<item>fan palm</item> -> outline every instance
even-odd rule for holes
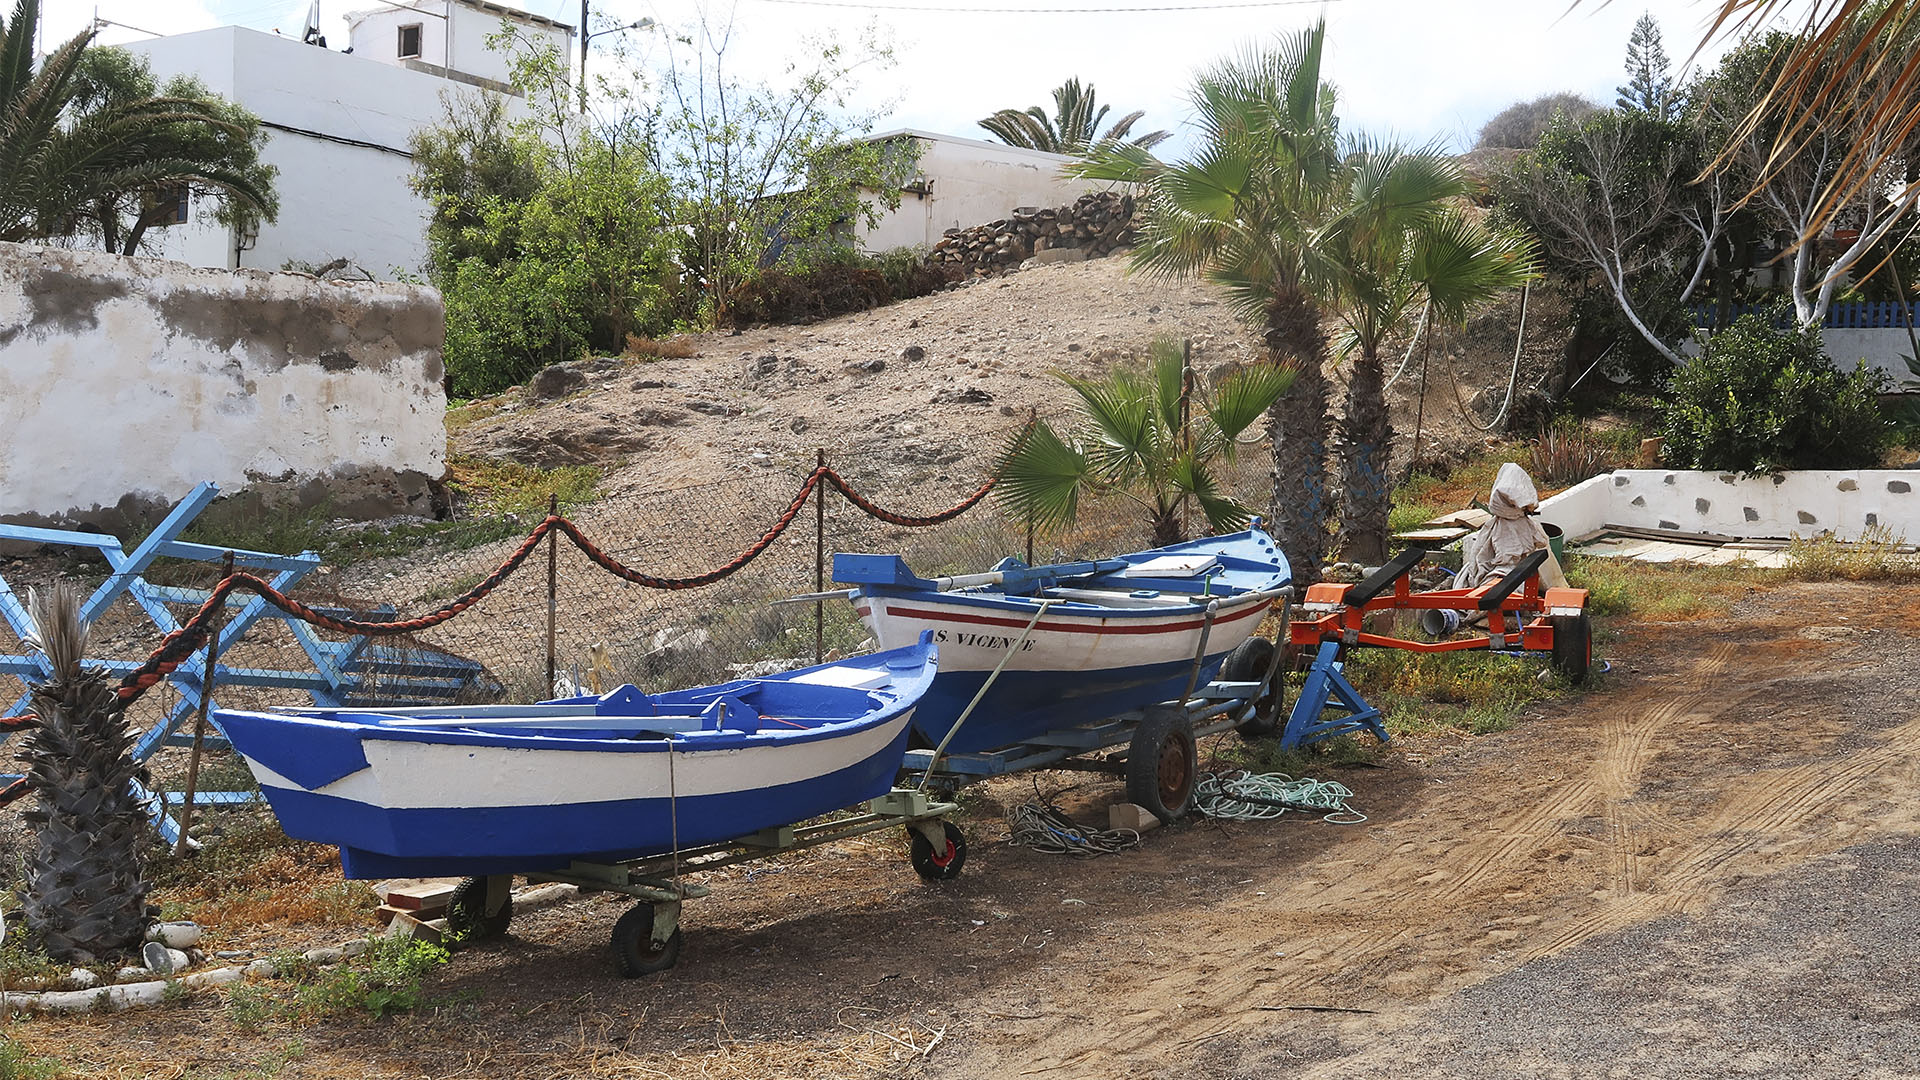
[[[1164,277],[1196,276],[1222,287],[1233,312],[1259,330],[1272,362],[1292,368],[1291,387],[1270,410],[1274,465],[1272,517],[1277,538],[1292,563],[1295,580],[1302,587],[1318,580],[1327,547],[1327,344],[1307,264],[1315,230],[1331,218],[1344,180],[1333,88],[1319,79],[1325,32],[1324,21],[1269,48],[1252,48],[1201,73],[1191,94],[1197,122],[1196,154],[1188,161],[1165,165],[1141,147],[1106,143],[1067,171],[1077,176],[1139,184],[1145,189],[1145,228],[1132,257],[1134,269]]]
[[[1463,217],[1456,207],[1466,192],[1465,177],[1451,159],[1433,151],[1359,142],[1349,145],[1344,164],[1349,180],[1337,211],[1315,231],[1308,246],[1307,269],[1317,293],[1337,312],[1347,331],[1340,350],[1353,362],[1344,416],[1340,423],[1341,525],[1344,554],[1351,560],[1375,565],[1386,558],[1390,504],[1389,460],[1393,435],[1385,392],[1380,346],[1425,302],[1437,320],[1462,321],[1473,307],[1533,277],[1532,243],[1515,235],[1486,228]]]
[[[51,958],[82,964],[139,946],[146,924],[146,888],[137,847],[146,819],[131,790],[139,772],[131,757],[132,737],[118,708],[115,689],[104,671],[81,669],[89,628],[79,618],[80,594],[64,581],[45,594],[33,595],[30,605],[36,636],[53,672],[46,682],[32,688],[32,702],[40,721],[26,741],[27,780],[38,804],[23,815],[38,835],[26,861],[24,915]]]
[[[1145,114],[1139,109],[1122,117],[1096,138],[1100,125],[1109,111],[1109,106],[1098,106],[1093,84],[1082,85],[1077,78],[1071,78],[1053,92],[1055,111],[1051,117],[1042,106],[1032,106],[1025,110],[1003,109],[977,123],[1009,145],[1059,154],[1079,154],[1098,144],[1122,142],[1148,150],[1171,136],[1169,132],[1157,131],[1128,139],[1132,128]]]
[[[230,138],[246,142],[251,134],[224,116],[215,103],[190,98],[148,97],[103,101],[84,109],[75,102],[85,83],[80,77],[83,56],[94,33],[86,30],[55,50],[35,69],[32,32],[38,16],[38,0],[17,0],[11,22],[0,21],[0,241],[22,241],[69,234],[100,199],[176,183],[205,183],[272,216],[273,196],[254,178],[181,153],[183,125],[208,125]]]
[[[1210,397],[1194,384],[1180,347],[1167,338],[1154,341],[1151,363],[1145,370],[1119,369],[1098,380],[1061,376],[1079,397],[1080,430],[1064,438],[1044,422],[1037,422],[1015,437],[998,462],[998,496],[1013,514],[1044,528],[1071,525],[1083,492],[1115,492],[1138,503],[1148,514],[1156,546],[1185,540],[1185,515],[1196,504],[1214,533],[1244,528],[1252,511],[1222,492],[1212,470],[1216,460],[1232,460],[1238,436],[1259,419],[1292,382],[1293,372],[1270,365],[1243,368],[1220,381]]]

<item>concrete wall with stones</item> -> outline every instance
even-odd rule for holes
[[[1673,470],[1619,470],[1588,480],[1541,503],[1540,520],[1558,525],[1569,537],[1578,537],[1610,524],[1757,538],[1811,537],[1828,531],[1841,540],[1858,540],[1866,527],[1878,526],[1912,542],[1920,537],[1920,470],[1795,471],[1764,476]]]
[[[435,290],[388,283],[324,283],[303,274],[198,269],[174,262],[0,243],[0,515],[15,521],[73,521],[108,526],[178,500],[199,481],[215,480],[227,494],[247,489],[269,502],[328,503],[339,516],[369,517],[432,512],[445,468],[444,398],[441,360],[445,311]]]

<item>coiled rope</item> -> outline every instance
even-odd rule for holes
[[[1085,858],[1116,853],[1140,844],[1140,833],[1130,829],[1101,830],[1078,825],[1057,808],[1034,803],[1026,803],[1015,808],[1009,816],[1010,844],[1027,847],[1038,852]]]
[[[1203,773],[1197,779],[1192,799],[1194,808],[1207,816],[1224,820],[1269,820],[1279,818],[1288,810],[1321,813],[1323,821],[1334,824],[1359,824],[1370,820],[1347,803],[1353,792],[1340,783],[1309,778],[1295,779],[1284,773],[1255,774],[1244,770],[1223,774]]]
[[[863,512],[889,524],[911,528],[932,526],[952,520],[978,504],[994,487],[996,480],[991,477],[960,503],[930,516],[913,516],[887,510],[863,496],[834,470],[822,463],[809,473],[783,513],[759,538],[732,560],[706,573],[680,578],[659,577],[633,569],[598,548],[576,524],[561,515],[548,515],[485,579],[430,613],[405,621],[373,622],[329,616],[279,591],[262,578],[236,571],[216,584],[194,616],[166,636],[141,666],[125,675],[116,690],[115,712],[123,712],[198,651],[229,595],[237,590],[255,594],[280,611],[309,624],[338,633],[384,638],[435,627],[465,612],[517,570],[550,533],[557,531],[568,538],[590,561],[612,575],[641,586],[661,590],[685,590],[713,584],[744,568],[765,551],[792,525],[809,498],[816,498],[823,482],[831,485]],[[29,791],[25,778],[0,789],[0,807],[17,800]],[[0,718],[0,733],[30,727],[38,720],[30,715]]]

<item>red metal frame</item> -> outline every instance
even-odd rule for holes
[[[1499,584],[1493,581],[1476,588],[1414,592],[1407,573],[1396,579],[1393,592],[1379,595],[1363,605],[1348,605],[1346,595],[1355,586],[1343,583],[1322,583],[1310,586],[1301,604],[1296,607],[1289,630],[1290,645],[1308,648],[1326,640],[1341,640],[1346,646],[1361,645],[1395,648],[1424,653],[1495,648],[1494,637],[1501,638],[1499,648],[1551,652],[1554,635],[1549,616],[1581,614],[1587,604],[1588,590],[1573,588],[1551,588],[1542,593],[1537,572],[1493,609],[1482,612],[1478,603]],[[1364,621],[1368,613],[1388,610],[1454,610],[1466,617],[1486,614],[1490,625],[1487,632],[1470,637],[1429,643],[1364,631]],[[1518,636],[1507,631],[1509,612],[1524,619]],[[1498,631],[1491,625],[1498,616]]]

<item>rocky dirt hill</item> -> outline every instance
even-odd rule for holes
[[[1158,333],[1192,341],[1196,366],[1208,376],[1261,355],[1257,338],[1233,317],[1217,290],[1197,282],[1165,282],[1127,273],[1124,257],[1035,267],[1002,277],[978,279],[940,293],[810,325],[769,327],[692,338],[699,355],[686,359],[585,361],[551,369],[533,383],[463,408],[453,438],[454,451],[541,466],[594,463],[610,469],[604,491],[616,493],[678,487],[773,468],[785,475],[811,465],[815,449],[824,446],[848,475],[941,487],[973,482],[1002,439],[1034,409],[1045,415],[1067,409],[1072,395],[1053,373],[1093,374],[1142,357]],[[1403,463],[1419,416],[1424,457],[1440,455],[1484,437],[1463,421],[1448,381],[1457,372],[1462,397],[1490,396],[1477,410],[1491,418],[1506,387],[1518,301],[1509,297],[1463,331],[1437,333],[1431,341],[1427,401],[1419,406],[1420,350],[1393,391]],[[1537,301],[1530,315],[1519,383],[1524,390],[1557,364],[1565,338],[1565,315]],[[1389,369],[1403,360],[1404,341],[1395,346]]]

